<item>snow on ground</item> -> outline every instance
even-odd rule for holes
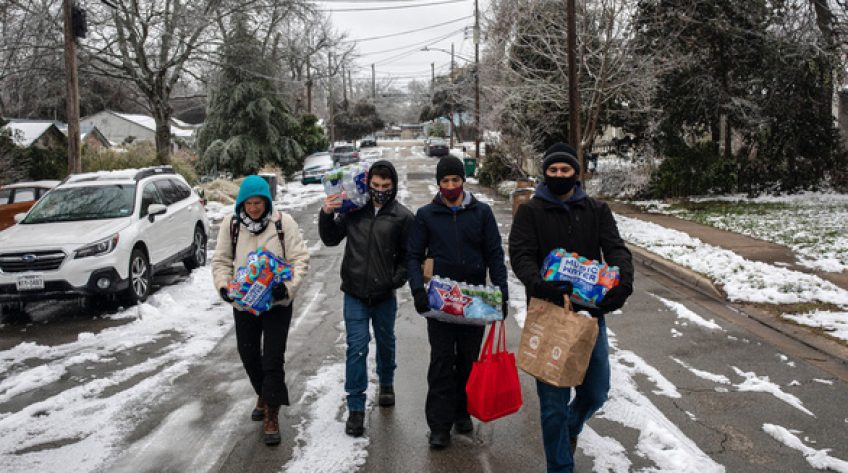
[[[209,353],[229,329],[230,307],[219,302],[212,288],[211,269],[204,267],[194,271],[186,282],[161,289],[144,304],[120,312],[112,317],[134,319],[130,323],[95,333],[80,333],[76,341],[49,347],[29,342],[20,344],[0,353],[0,370],[6,375],[0,388],[3,401],[36,389],[51,392],[54,382],[62,378],[71,386],[17,411],[0,413],[0,471],[82,472],[99,470],[111,458],[118,454],[117,443],[158,399],[168,392],[173,379],[187,373],[192,365]],[[142,362],[125,364],[123,360],[149,350]],[[109,373],[99,378],[94,372],[93,365],[100,365],[99,373]],[[196,308],[187,312],[186,306]]]
[[[719,228],[784,245],[796,252],[799,264],[823,271],[839,272],[848,270],[848,194],[807,193],[782,196],[766,196],[750,199],[743,195],[694,198],[689,200],[698,203],[726,203],[733,206],[728,209],[716,206],[714,210],[690,209],[655,201],[633,202],[647,210],[672,215],[710,225]]]
[[[711,330],[723,330],[721,326],[719,325],[712,319],[708,321],[703,318],[699,315],[685,307],[684,305],[658,296],[653,294],[649,294],[651,295],[659,300],[670,309],[674,311],[679,319],[684,319],[704,328]]]
[[[783,392],[778,385],[770,381],[768,376],[759,376],[753,372],[745,372],[734,366],[732,368],[736,374],[745,378],[743,382],[735,386],[739,391],[760,392],[771,394],[782,401],[811,416],[816,417],[813,413],[804,407],[802,402],[796,396]]]
[[[807,462],[815,469],[833,471],[841,473],[848,473],[848,461],[832,457],[828,453],[830,449],[824,449],[818,450],[805,445],[803,441],[795,434],[801,432],[793,431],[781,426],[767,423],[762,426],[764,432],[765,432],[779,442],[790,448],[797,450],[803,454]]]
[[[848,341],[848,312],[830,312],[817,310],[809,313],[793,314],[784,314],[782,317],[800,324],[813,327],[820,328],[833,337]]]
[[[723,384],[727,385],[731,384],[730,380],[726,376],[712,373],[707,371],[701,370],[694,368],[688,364],[677,358],[671,356],[671,359],[688,370],[697,377],[714,382],[718,384]]]

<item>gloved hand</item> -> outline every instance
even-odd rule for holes
[[[509,304],[507,300],[504,300],[502,304],[502,310],[503,318],[504,322],[507,318],[509,313]]]
[[[418,288],[413,291],[414,303],[415,308],[418,313],[422,314],[430,310],[428,298],[426,290],[423,288]]]
[[[573,286],[571,282],[567,281],[541,281],[534,284],[532,295],[534,297],[546,300],[552,303],[562,306],[564,305],[564,296],[570,296],[573,290]]]
[[[288,292],[287,288],[284,283],[279,285],[272,287],[272,296],[274,300],[282,300],[288,298]]]
[[[220,296],[224,301],[228,303],[232,303],[234,300],[229,296],[226,288],[221,288],[219,291]]]
[[[623,307],[627,299],[633,293],[632,284],[621,283],[607,293],[597,307],[605,313],[613,312]]]

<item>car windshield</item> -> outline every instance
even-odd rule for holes
[[[320,156],[307,157],[304,163],[304,169],[309,169],[330,166],[328,167],[333,167],[333,161],[331,156],[327,155],[318,155]]]
[[[111,185],[109,186],[96,186],[72,187],[55,189],[46,195],[31,209],[23,223],[28,224],[117,218],[126,217],[132,214],[134,203],[135,185]]]
[[[334,149],[333,153],[347,153],[355,151],[355,148],[352,146],[339,146],[335,148]]]

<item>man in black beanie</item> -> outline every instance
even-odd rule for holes
[[[426,256],[433,257],[433,274],[470,284],[485,285],[487,273],[491,281],[501,289],[503,296],[503,314],[507,316],[508,302],[507,270],[498,226],[491,208],[463,189],[465,174],[462,161],[452,155],[441,159],[436,168],[436,181],[440,188],[430,203],[418,209],[408,239],[408,276],[417,312],[422,314],[430,310],[421,266]],[[430,433],[429,444],[434,450],[449,446],[452,426],[459,433],[466,434],[473,431],[473,424],[468,414],[465,388],[473,361],[477,360],[484,331],[482,326],[454,324],[427,318],[428,335],[431,351],[427,377],[428,387],[425,410]]]
[[[573,289],[569,283],[545,282],[540,275],[544,258],[554,249],[563,248],[568,252],[619,267],[621,278],[618,286],[607,293],[597,308],[584,307],[574,302],[575,311],[585,310],[598,320],[600,329],[583,383],[575,388],[575,397],[571,400],[571,388],[553,386],[537,380],[537,391],[539,398],[543,440],[548,472],[571,472],[574,466],[573,458],[578,436],[587,420],[603,405],[608,395],[610,380],[608,345],[604,315],[621,308],[632,291],[634,273],[631,256],[619,234],[615,220],[607,204],[587,196],[578,180],[580,166],[575,148],[563,143],[556,143],[545,151],[542,166],[544,181],[538,185],[534,197],[516,211],[509,237],[509,249],[512,269],[525,286],[528,300],[532,297],[544,299],[562,306]]]

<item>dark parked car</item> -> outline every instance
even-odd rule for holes
[[[441,139],[435,138],[431,138],[425,146],[425,152],[427,156],[444,156],[448,155],[450,150],[447,142]]]
[[[343,166],[349,164],[359,162],[359,151],[355,146],[348,144],[343,145],[338,145],[332,148],[332,158],[335,164],[339,166]]]
[[[361,140],[360,139],[359,147],[362,148],[370,147],[374,147],[378,146],[376,140],[371,138],[366,138]]]

